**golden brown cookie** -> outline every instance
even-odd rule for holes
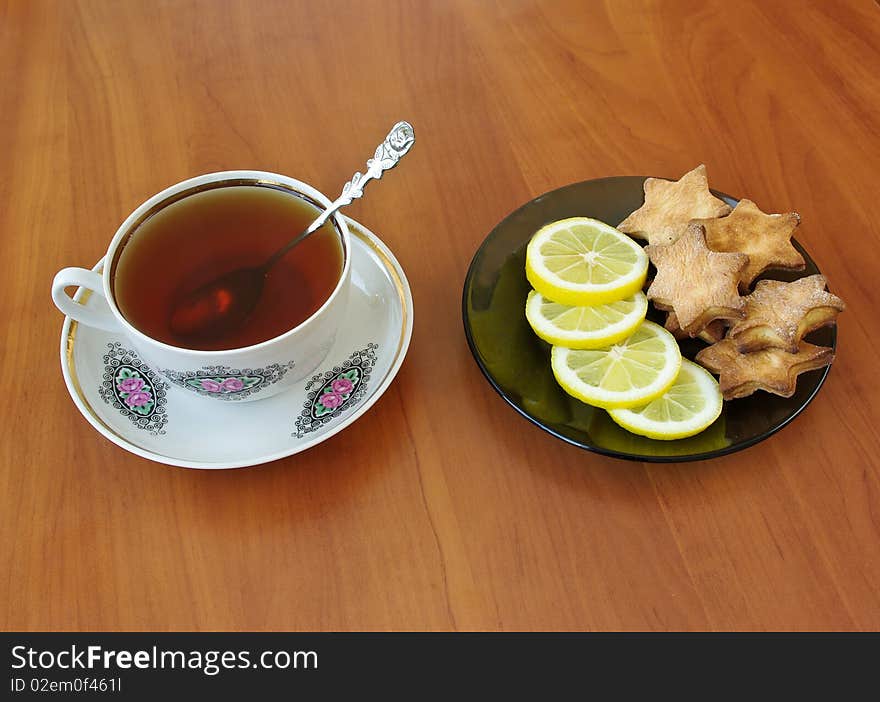
[[[732,340],[728,338],[702,350],[695,357],[696,362],[713,372],[719,374],[720,389],[725,400],[737,399],[750,395],[757,390],[762,390],[785,397],[790,397],[794,394],[798,374],[829,365],[835,357],[831,348],[817,346],[801,341],[795,354],[774,348],[748,353],[740,353]]]
[[[715,319],[708,324],[702,329],[697,331],[694,336],[710,344],[716,343],[724,338],[727,327],[724,321],[720,319]],[[674,311],[669,311],[665,323],[665,328],[672,333],[675,338],[680,340],[692,337],[681,328]]]
[[[690,220],[697,218],[715,218],[728,214],[731,210],[727,204],[712,195],[709,190],[705,165],[700,165],[676,181],[648,177],[644,183],[644,204],[632,213],[618,225],[618,229],[637,238],[645,239],[652,245],[662,245],[674,243],[685,231]]]
[[[745,318],[736,322],[730,329],[728,336],[742,352],[754,351],[770,347],[780,348],[792,353],[796,351],[801,340],[808,333],[823,326],[834,323],[838,314],[846,308],[844,302],[838,297],[826,291],[826,281],[824,276],[817,274],[788,283],[774,280],[760,280],[751,294],[745,297]]]
[[[803,270],[805,264],[804,259],[789,241],[800,222],[800,216],[794,212],[783,214],[765,214],[750,200],[742,199],[727,217],[696,220],[705,227],[707,245],[714,251],[746,253],[749,257],[749,263],[741,274],[740,289],[746,291],[754,279],[767,269]]]
[[[715,319],[739,319],[743,317],[744,300],[737,293],[737,285],[741,271],[748,262],[748,257],[744,254],[714,252],[707,248],[702,225],[697,224],[688,225],[685,233],[675,243],[665,246],[648,245],[645,249],[657,269],[657,274],[647,292],[648,298],[665,309],[674,311],[681,327],[688,335],[695,335]]]

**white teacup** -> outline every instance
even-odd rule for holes
[[[350,234],[344,218],[337,213],[332,220],[341,240],[343,263],[340,278],[326,302],[311,316],[294,328],[276,337],[255,345],[228,350],[210,351],[181,348],[157,340],[143,333],[126,320],[115,301],[111,284],[114,268],[124,245],[141,224],[161,209],[190,195],[216,188],[250,185],[280,188],[302,196],[325,208],[332,204],[324,195],[306,183],[279,174],[257,171],[225,171],[200,176],[178,183],[153,196],[137,208],[119,227],[106,252],[102,274],[82,268],[65,268],[57,273],[52,283],[52,298],[60,311],[80,323],[126,336],[145,362],[174,384],[205,397],[223,400],[248,401],[266,398],[281,392],[316,369],[330,351],[347,305],[351,276]],[[65,287],[78,286],[95,292],[106,300],[107,308],[81,305],[66,294]]]

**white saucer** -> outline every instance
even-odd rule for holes
[[[141,362],[124,336],[84,326],[66,317],[61,334],[61,363],[65,382],[77,408],[95,429],[118,446],[141,457],[169,465],[205,469],[235,468],[260,464],[296,454],[331,437],[363,415],[387,389],[400,368],[408,348],[413,326],[413,304],[409,285],[401,266],[381,240],[360,224],[347,218],[352,237],[352,286],[347,318],[328,357],[315,373],[279,395],[259,401],[239,404],[212,402],[165,381]],[[156,410],[146,421],[125,408],[103,384],[110,386],[111,367],[129,365],[140,370],[155,390]],[[331,409],[316,401],[319,392],[341,374],[355,381],[342,403]],[[74,298],[87,306],[106,305],[102,298],[80,288]]]

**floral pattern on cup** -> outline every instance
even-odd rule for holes
[[[353,352],[343,363],[313,377],[305,386],[307,399],[300,414],[297,418],[292,436],[299,438],[310,432],[314,432],[344,412],[356,405],[361,398],[366,394],[367,382],[377,359],[376,352],[378,345],[371,343],[361,350]]]
[[[154,435],[165,434],[164,427],[168,420],[165,408],[165,391],[167,386],[132,350],[124,348],[119,342],[108,343],[108,351],[103,358],[105,366],[99,393],[103,400],[131,420],[136,427],[145,430]]]
[[[225,377],[220,376],[200,378],[200,377],[188,379],[185,383],[199,392],[210,394],[221,394],[238,393],[246,389],[252,389],[264,382],[264,376],[248,376],[242,375]]]
[[[225,366],[206,366],[196,371],[177,371],[169,369],[162,369],[162,373],[174,384],[202,395],[224,400],[241,400],[278,381],[294,366],[294,361],[283,364],[273,364],[265,368],[251,369],[235,369]]]

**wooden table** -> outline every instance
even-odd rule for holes
[[[243,2],[13,0],[0,4],[0,153],[3,157],[0,254],[6,295],[0,363],[0,627],[9,630],[190,630],[877,629],[880,625],[880,376],[874,331],[880,300],[880,226],[876,215],[880,156],[880,7],[870,0],[803,2],[485,0]],[[696,465],[649,465],[612,460],[567,446],[518,417],[486,383],[466,347],[460,315],[461,287],[469,261],[488,231],[506,214],[538,194],[571,182],[620,173],[676,176],[705,161],[714,188],[752,198],[768,211],[798,210],[804,220],[797,234],[849,307],[840,320],[839,354],[820,397],[791,426],[750,450]],[[56,269],[97,261],[120,221],[147,196],[192,174],[234,168],[255,168],[295,175],[332,194],[373,142],[401,117],[414,123],[419,141],[404,165],[349,211],[391,245],[411,281],[416,310],[413,342],[398,378],[372,410],[343,433],[305,453],[255,469],[204,472],[167,467],[130,455],[99,436],[73,408],[56,357],[62,319],[49,300],[49,284]]]

